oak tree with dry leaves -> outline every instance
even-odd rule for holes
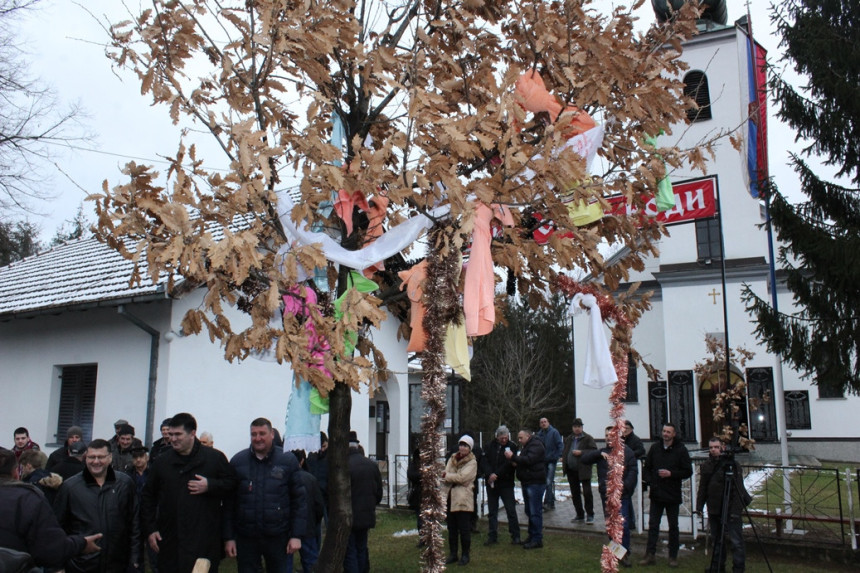
[[[366,334],[369,327],[406,317],[397,271],[409,266],[401,252],[387,256],[368,273],[380,288],[367,294],[349,288],[350,265],[333,261],[318,241],[300,240],[292,230],[296,226],[318,231],[346,250],[360,250],[419,217],[427,222],[422,396],[428,404],[422,448],[424,568],[429,571],[444,569],[440,530],[445,505],[438,492],[445,380],[443,344],[447,325],[463,321],[459,290],[462,253],[478,242],[473,234],[487,208],[509,209],[513,226],[495,225],[490,249],[493,265],[510,269],[522,299],[539,306],[556,275],[578,267],[600,276],[610,292],[652,253],[663,229],[651,219],[612,212],[606,197],[622,194],[628,206],[641,210],[666,172],[685,163],[703,169],[707,148],[654,147],[644,139],[683,123],[690,101],[683,97],[681,43],[695,32],[696,7],[686,5],[672,22],[636,33],[631,6],[602,13],[600,3],[583,0],[528,2],[505,0],[244,0],[154,0],[148,9],[112,26],[108,55],[116,66],[134,71],[143,94],[165,108],[175,122],[188,122],[216,142],[222,157],[203,157],[183,138],[163,175],[137,162],[126,165],[123,181],[97,195],[98,236],[137,263],[135,282],[169,274],[171,289],[178,279],[206,290],[203,307],[189,310],[182,323],[186,333],[204,332],[223,346],[228,361],[270,350],[330,399],[330,522],[317,570],[336,571],[342,562],[351,521],[346,453],[352,390],[370,391],[385,377],[386,359]],[[604,131],[590,170],[572,138],[595,124]],[[318,300],[306,314],[282,314],[282,296],[301,296],[301,286],[314,289]],[[599,248],[603,244],[628,245],[630,252],[610,267]],[[632,323],[648,306],[645,298],[629,297],[622,304]],[[545,90],[543,109],[525,97],[522,78]],[[573,207],[589,205],[607,214],[583,224]],[[236,307],[247,313],[247,323],[232,322],[226,309]],[[328,280],[325,289],[306,279],[316,270]],[[343,295],[337,313],[332,299]],[[325,333],[324,345],[313,333]]]

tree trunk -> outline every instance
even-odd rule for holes
[[[351,409],[351,390],[347,385],[338,383],[329,394],[329,445],[327,457],[329,465],[328,488],[328,503],[329,519],[323,544],[314,571],[320,573],[338,573],[342,571],[344,558],[352,525],[351,490],[348,463],[348,443]]]

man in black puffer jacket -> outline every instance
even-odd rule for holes
[[[523,544],[524,549],[542,548],[542,515],[543,509],[542,505],[546,487],[546,475],[547,467],[545,459],[545,449],[541,440],[529,429],[521,429],[518,434],[518,440],[522,448],[517,456],[511,451],[506,451],[504,455],[509,460],[516,465],[516,476],[520,480],[524,497],[525,511],[528,518],[528,540]]]
[[[151,548],[158,553],[158,573],[190,573],[199,557],[211,562],[210,573],[217,573],[223,549],[222,536],[222,502],[234,493],[236,485],[236,475],[223,453],[215,449],[202,446],[196,436],[197,422],[189,413],[179,413],[171,419],[169,433],[173,449],[160,455],[153,463],[143,491],[141,509],[143,528]]]
[[[628,550],[621,562],[622,566],[627,567],[631,566],[629,554],[630,548],[630,524],[633,515],[632,506],[632,496],[639,480],[638,463],[634,451],[624,443],[622,438],[622,446],[624,450],[624,470],[622,475],[621,514],[624,520],[621,546]],[[614,426],[606,426],[605,431],[606,447],[586,452],[581,456],[580,462],[586,464],[597,464],[599,492],[603,506],[604,517],[609,518],[606,514],[607,490],[607,482],[609,470],[609,459],[612,451],[610,445],[610,437]]]
[[[122,572],[141,563],[140,545],[139,510],[135,484],[125,473],[115,472],[111,466],[111,454],[109,442],[98,439],[88,444],[84,470],[61,485],[53,506],[58,520],[68,534],[87,535],[102,531],[104,535],[100,543],[102,550],[98,553],[74,558],[65,566],[68,573],[107,573]]]
[[[495,439],[490,443],[485,451],[483,468],[482,468],[487,486],[489,528],[488,535],[485,545],[492,545],[498,543],[498,512],[500,499],[504,505],[508,520],[508,528],[511,538],[511,543],[515,545],[520,544],[520,532],[518,519],[516,511],[516,501],[514,495],[515,479],[515,471],[511,461],[505,457],[505,451],[512,451],[516,456],[517,446],[510,439],[510,433],[507,427],[503,425],[497,428],[495,432]]]
[[[230,464],[238,477],[239,483],[235,494],[226,504],[225,529],[225,551],[229,557],[237,557],[238,573],[257,573],[262,557],[269,573],[291,570],[293,554],[301,550],[301,541],[310,531],[308,523],[308,497],[300,472],[299,464],[295,456],[274,445],[274,432],[270,421],[264,418],[256,418],[250,425],[251,447],[240,452],[231,459]]]
[[[102,537],[101,533],[84,537],[80,535],[67,536],[59,524],[50,506],[38,488],[15,479],[14,475],[17,470],[17,459],[14,452],[0,447],[0,520],[0,546],[30,554],[37,566],[62,568],[69,559],[79,554],[99,552],[98,542]]]
[[[675,424],[667,423],[662,428],[662,441],[652,445],[646,457],[643,473],[643,477],[649,488],[650,505],[648,538],[645,556],[640,565],[652,565],[656,563],[656,551],[662,517],[665,510],[669,527],[669,567],[678,567],[677,557],[680,545],[679,526],[679,508],[682,501],[682,482],[692,476],[692,466],[689,454],[681,440],[677,438]]]

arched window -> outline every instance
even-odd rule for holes
[[[693,99],[699,107],[687,109],[687,117],[692,122],[706,120],[712,118],[711,105],[707,77],[703,71],[690,71],[684,78],[684,95]]]

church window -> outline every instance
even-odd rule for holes
[[[719,219],[715,218],[708,218],[696,220],[695,225],[697,245],[697,253],[698,261],[709,265],[712,260],[720,260],[722,256]]]
[[[694,122],[706,120],[712,118],[711,106],[707,76],[701,71],[695,70],[686,74],[684,78],[684,95],[694,100],[698,107],[692,107],[686,111],[689,121]]]
[[[66,434],[66,430],[72,426],[80,426],[83,431],[82,441],[88,442],[92,439],[92,435],[97,375],[97,364],[67,365],[60,367],[59,382],[60,380],[59,407],[57,421],[57,442],[62,442]]]
[[[769,367],[746,368],[747,392],[750,413],[750,421],[749,426],[752,438],[760,442],[772,442],[777,441],[776,414],[774,401],[773,378],[773,369]]]
[[[651,440],[661,440],[662,425],[670,421],[675,425],[678,437],[683,441],[695,441],[695,418],[693,372],[685,369],[685,371],[668,371],[667,381],[649,381],[649,423]]]
[[[638,403],[639,400],[638,395],[638,379],[637,366],[633,358],[632,354],[628,353],[628,370],[626,384],[627,393],[624,402],[633,403]]]
[[[786,428],[790,430],[811,429],[811,422],[809,400],[809,392],[805,390],[803,391],[791,391],[785,393]]]

